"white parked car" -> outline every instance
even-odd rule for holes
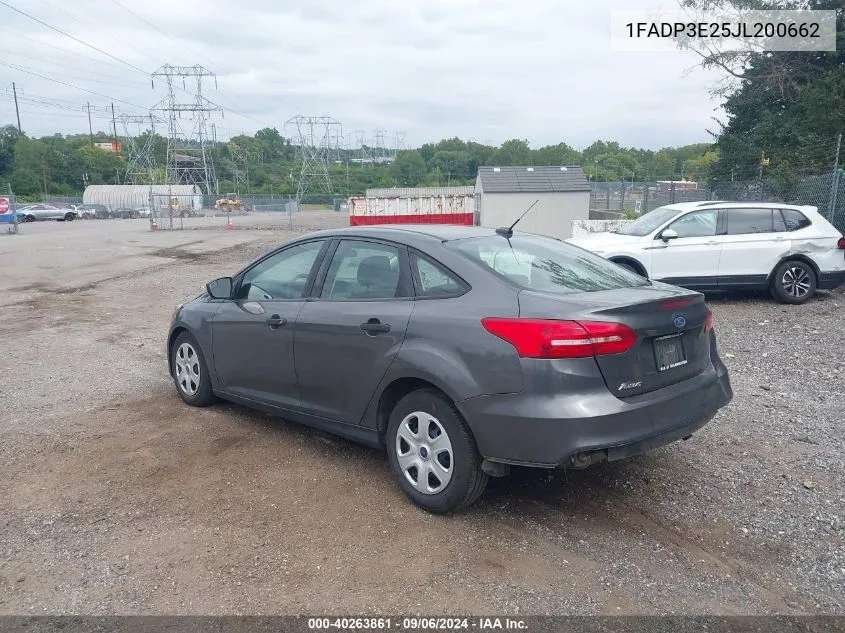
[[[809,300],[817,289],[831,289],[845,283],[845,237],[811,206],[798,206],[775,203],[751,203],[706,201],[674,204],[655,209],[614,232],[596,233],[571,238],[566,241],[600,255],[647,278],[700,291],[734,289],[768,289],[776,300],[784,303],[799,304]]]

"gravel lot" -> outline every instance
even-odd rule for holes
[[[766,614],[845,613],[845,444],[842,419],[845,335],[845,295],[830,292],[802,307],[782,307],[761,296],[711,297],[718,338],[736,393],[734,401],[692,439],[629,461],[552,475],[520,469],[507,479],[494,480],[478,504],[460,516],[436,517],[417,510],[393,484],[385,457],[378,452],[227,403],[198,411],[181,404],[167,373],[164,343],[170,314],[177,304],[198,294],[207,280],[233,271],[262,252],[304,230],[343,223],[346,218],[330,212],[302,212],[289,231],[287,217],[242,218],[231,232],[220,218],[190,219],[185,231],[151,232],[143,219],[23,225],[21,236],[0,236],[0,282],[0,370],[6,378],[0,396],[0,614],[290,614],[294,613],[453,614]]]

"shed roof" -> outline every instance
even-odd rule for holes
[[[477,169],[482,191],[486,193],[580,192],[590,191],[590,187],[582,169],[578,166],[491,167],[485,166]]]

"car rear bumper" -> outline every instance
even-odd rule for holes
[[[607,389],[588,392],[539,394],[528,391],[512,394],[479,396],[456,403],[473,432],[480,452],[484,458],[494,462],[551,468],[558,467],[579,468],[601,460],[613,461],[650,450],[686,437],[709,422],[720,408],[729,403],[733,395],[727,371],[715,352],[713,343],[712,364],[705,372],[679,383],[658,390],[624,399],[615,398]]]
[[[827,290],[834,289],[845,283],[845,270],[841,271],[836,271],[820,272],[817,285],[818,289]]]

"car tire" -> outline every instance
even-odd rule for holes
[[[189,332],[183,332],[178,335],[173,344],[171,355],[171,372],[177,392],[184,402],[194,407],[206,407],[218,401],[212,390],[208,368],[201,349],[195,338]]]
[[[481,469],[482,460],[470,431],[452,402],[435,389],[421,389],[408,394],[397,403],[390,415],[386,437],[389,464],[400,488],[419,507],[436,514],[446,514],[472,505],[484,491],[489,477]]]
[[[634,266],[626,262],[613,262],[618,266],[636,275],[643,276],[641,272]]]
[[[30,215],[26,215],[24,221],[28,223],[35,222],[36,220],[35,216]]]
[[[74,220],[75,219],[75,215],[73,213],[69,212],[65,214],[64,219],[64,220],[69,222]]]
[[[805,303],[814,296],[817,286],[817,280],[815,271],[811,265],[804,261],[798,260],[789,260],[782,263],[775,269],[770,284],[770,290],[774,299],[780,303],[796,305]]]

